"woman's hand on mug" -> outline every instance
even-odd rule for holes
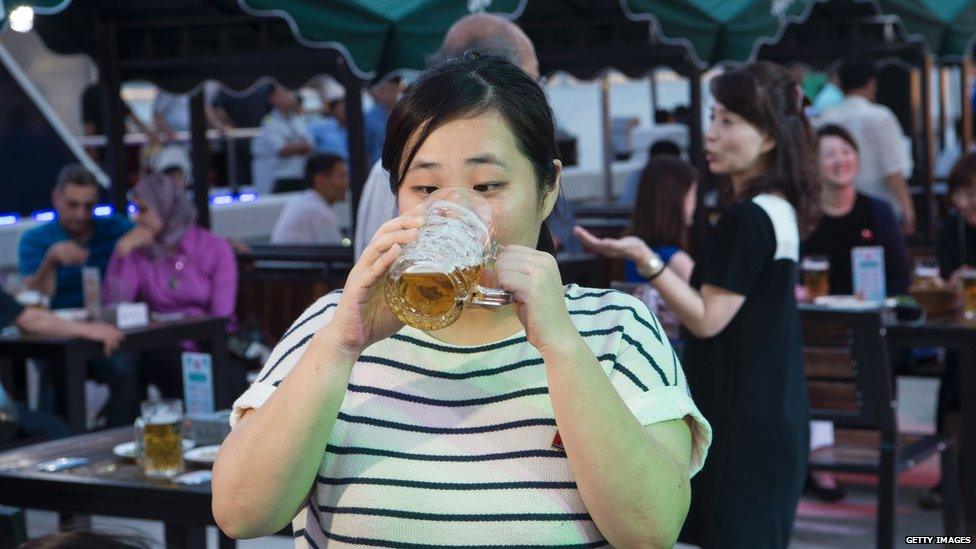
[[[651,250],[642,239],[634,236],[628,236],[621,238],[598,238],[582,227],[578,225],[574,227],[573,232],[585,248],[608,258],[624,258],[640,264],[650,258]]]
[[[525,246],[511,245],[503,248],[494,264],[495,276],[500,287],[513,295],[516,315],[525,329],[528,342],[544,353],[549,349],[554,349],[579,335],[566,307],[564,297],[564,289],[556,260],[552,255]]]
[[[397,332],[403,325],[392,313],[386,303],[384,293],[385,277],[390,267],[400,254],[402,247],[416,239],[418,228],[424,224],[424,218],[418,215],[422,210],[416,208],[386,223],[379,228],[357,263],[350,272],[332,320],[325,329],[334,342],[348,352],[357,356],[368,346]]]

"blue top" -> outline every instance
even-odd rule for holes
[[[56,219],[35,227],[25,232],[22,236],[19,243],[18,257],[20,273],[24,276],[33,275],[39,268],[49,248],[56,243],[71,239]],[[93,218],[94,231],[87,245],[89,256],[84,266],[94,266],[104,273],[118,239],[132,228],[132,222],[126,217],[119,215]],[[50,301],[53,309],[83,306],[81,266],[64,266],[58,268],[55,293]]]
[[[365,145],[368,161],[368,165],[372,165],[381,157],[385,136],[387,123],[389,116],[389,111],[385,109],[382,105],[375,104],[364,114]]]
[[[644,282],[647,280],[640,275],[634,262],[629,260],[625,260],[624,267],[624,280],[627,282]],[[651,248],[654,252],[658,254],[666,266],[675,254],[681,249],[676,246],[660,246]]]
[[[341,126],[337,120],[333,117],[315,120],[308,125],[308,130],[314,141],[315,151],[318,153],[328,153],[337,155],[348,161],[349,156],[348,147],[348,129]]]

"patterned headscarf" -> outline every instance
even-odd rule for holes
[[[164,258],[168,251],[178,246],[187,228],[194,224],[197,218],[197,213],[185,190],[181,188],[169,177],[158,174],[150,174],[144,176],[135,186],[132,190],[132,195],[140,200],[146,208],[150,209],[156,213],[163,225],[160,233],[156,236],[156,240],[147,250],[152,260]]]

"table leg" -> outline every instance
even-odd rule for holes
[[[207,545],[206,527],[202,525],[189,525],[183,524],[165,523],[165,546],[169,548],[188,549],[206,549]]]
[[[61,375],[63,395],[59,395],[59,400],[64,406],[63,413],[73,433],[83,433],[87,431],[87,414],[85,394],[85,381],[87,377],[87,363],[89,358],[86,354],[67,346],[63,358]]]
[[[966,527],[963,531],[970,532],[976,530],[976,403],[970,396],[976,394],[976,339],[970,337],[962,341],[959,347],[959,389],[964,398],[961,398],[960,455],[960,471],[962,479],[962,502]]]
[[[212,333],[207,343],[208,351],[211,355],[213,369],[214,401],[217,410],[231,408],[240,384],[235,371],[233,373],[227,351],[227,338],[225,329],[221,327]]]

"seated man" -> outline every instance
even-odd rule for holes
[[[74,322],[65,320],[46,310],[35,308],[25,308],[5,293],[0,290],[0,330],[10,325],[14,325],[22,331],[33,334],[60,337],[76,337],[101,342],[106,355],[114,353],[124,338],[124,334],[114,326],[100,322]],[[20,430],[31,437],[55,438],[70,435],[68,428],[64,422],[47,414],[30,411],[22,402],[14,402],[14,418]],[[0,385],[0,412],[9,407],[3,387]]]
[[[341,242],[342,236],[339,230],[337,214],[332,210],[332,205],[345,199],[349,183],[347,171],[342,158],[332,154],[317,154],[308,159],[305,169],[305,182],[308,188],[304,191],[290,198],[280,214],[274,227],[271,238],[272,243],[293,244],[332,244]]]
[[[33,228],[22,234],[19,245],[19,268],[28,287],[40,291],[51,299],[51,308],[83,307],[81,266],[93,266],[104,272],[117,241],[132,228],[132,223],[123,214],[95,218],[93,211],[97,201],[100,188],[93,174],[79,165],[73,164],[62,169],[52,195],[52,201],[57,214],[56,219]]]

